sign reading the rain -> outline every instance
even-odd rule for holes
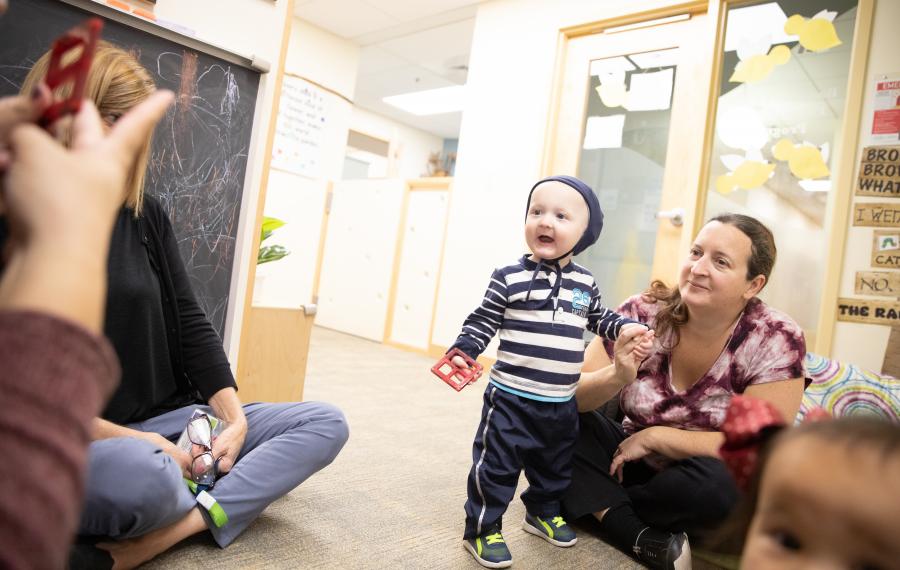
[[[875,267],[886,268],[900,268],[900,231],[875,231],[874,235],[871,265]]]
[[[864,149],[859,170],[859,177],[856,192],[856,196],[895,197],[900,197],[900,146],[872,146]]]
[[[887,325],[900,325],[900,302],[892,301],[881,301],[847,298],[838,298],[837,317],[839,321]]]

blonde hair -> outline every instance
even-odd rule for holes
[[[93,101],[103,119],[112,122],[150,96],[156,88],[151,76],[134,55],[108,42],[100,40],[97,44],[92,64],[85,85],[85,97]],[[142,210],[145,176],[150,156],[152,135],[143,144],[127,181],[127,191],[125,203],[138,216]],[[46,75],[49,66],[50,52],[47,52],[34,64],[25,79],[20,91],[24,94],[30,93]],[[68,86],[58,94],[65,97]]]

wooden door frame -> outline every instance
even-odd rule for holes
[[[406,181],[403,199],[403,204],[396,242],[394,259],[383,338],[383,344],[409,351],[427,355],[431,346],[438,291],[442,270],[450,207],[449,201],[452,194],[452,177],[426,177]],[[433,293],[433,299],[429,332],[425,348],[416,347],[391,340],[393,321],[397,298],[397,288],[401,263],[410,196],[411,192],[422,192],[426,191],[446,191],[448,195],[448,204],[444,218],[443,236],[439,255],[435,289]]]
[[[609,28],[684,14],[707,14],[705,41],[710,58],[703,75],[708,79],[707,97],[704,102],[706,117],[703,130],[703,142],[699,172],[691,173],[691,178],[696,180],[696,202],[692,208],[686,205],[685,227],[681,239],[681,248],[684,252],[704,222],[713,146],[715,122],[721,78],[726,19],[729,8],[751,3],[755,0],[696,0],[618,16],[604,20],[563,28],[558,33],[555,66],[541,167],[541,175],[550,175],[563,91],[569,42],[582,36],[600,33]],[[826,265],[814,347],[809,348],[822,355],[831,355],[836,323],[836,306],[839,294],[853,191],[853,182],[863,108],[863,98],[867,84],[866,75],[874,13],[876,0],[858,0],[844,111],[840,137],[843,143],[835,162],[830,222],[826,219],[827,240]]]

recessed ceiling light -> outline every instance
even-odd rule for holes
[[[465,84],[441,88],[421,91],[385,97],[381,99],[386,103],[402,110],[418,116],[432,115],[459,111],[463,110],[465,99]]]

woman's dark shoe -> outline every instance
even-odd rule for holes
[[[641,531],[633,547],[633,551],[637,558],[651,569],[668,570],[688,570],[692,569],[690,547],[687,535],[683,533],[669,533],[647,527]]]

